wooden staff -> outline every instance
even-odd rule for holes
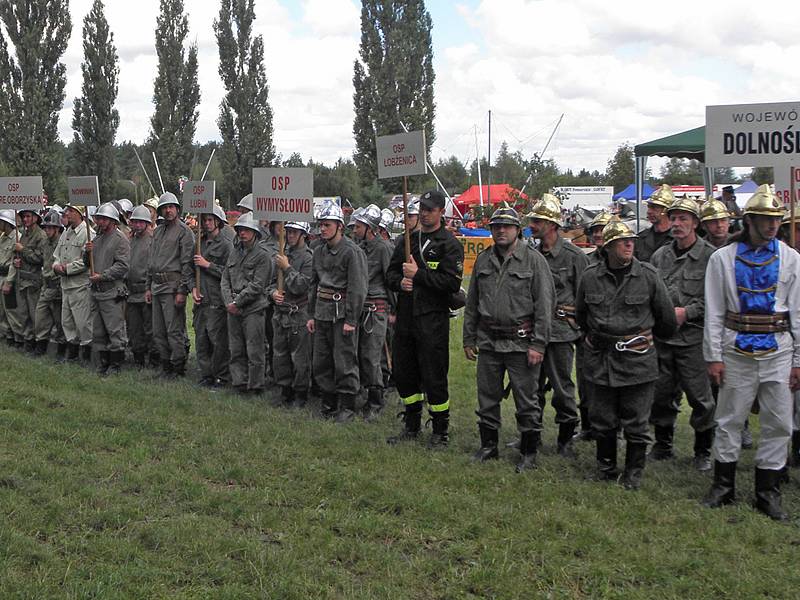
[[[197,218],[196,252],[196,256],[201,254],[201,222],[202,214],[198,214],[196,218]],[[199,296],[201,288],[200,284],[201,272],[199,265],[195,265],[195,285]]]
[[[793,165],[790,169],[790,214],[790,242],[792,247],[796,249],[796,233],[795,228],[796,220],[796,216],[795,212],[796,208],[796,197],[795,178],[797,171]]]
[[[403,176],[403,212],[405,228],[404,237],[405,261],[409,262],[411,254],[410,237],[410,232],[408,222],[408,208],[407,185],[407,177]]]
[[[92,231],[89,220],[89,215],[88,206],[84,206],[85,218],[86,225],[87,231],[87,241],[92,241],[91,234]],[[89,260],[90,276],[94,275],[94,270],[93,249],[89,249]]]
[[[285,256],[285,231],[284,222],[280,221],[278,225],[278,252],[280,256]],[[284,291],[284,273],[283,269],[278,269],[277,278],[277,289],[280,293]]]

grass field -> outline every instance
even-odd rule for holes
[[[209,393],[186,383],[161,383],[150,373],[129,372],[104,381],[80,368],[68,368],[1,349],[0,441],[0,598],[742,598],[797,598],[800,501],[796,472],[785,490],[785,505],[796,519],[789,525],[776,524],[751,510],[753,451],[746,451],[740,464],[739,505],[715,512],[698,505],[711,477],[691,470],[691,439],[684,414],[677,439],[680,458],[671,464],[648,465],[642,490],[636,493],[592,480],[593,446],[581,442],[577,462],[555,456],[553,412],[546,412],[545,446],[538,471],[518,476],[513,471],[514,452],[505,449],[499,462],[473,466],[468,457],[476,446],[474,367],[460,353],[460,322],[453,322],[451,366],[452,436],[449,450],[432,454],[422,446],[388,447],[383,440],[398,427],[393,403],[378,424],[339,426],[225,393]],[[513,405],[506,403],[501,441],[514,436]]]

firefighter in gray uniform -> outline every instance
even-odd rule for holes
[[[11,267],[14,254],[15,235],[14,231],[16,227],[16,216],[14,210],[0,210],[0,289],[4,288],[4,283]],[[10,346],[14,345],[13,333],[8,322],[7,312],[6,303],[8,295],[3,292],[0,296],[0,335],[3,341]]]
[[[235,224],[238,240],[229,254],[221,283],[221,294],[227,310],[231,384],[239,393],[259,395],[264,391],[265,357],[265,311],[268,301],[267,288],[272,278],[272,262],[268,254],[258,243],[261,232],[258,222],[254,220],[251,213],[244,213]]]
[[[42,283],[42,268],[44,261],[44,251],[47,243],[45,234],[39,225],[42,219],[36,212],[25,210],[20,212],[24,230],[15,244],[15,257],[5,283],[6,288],[10,289],[12,282],[15,284],[17,308],[8,312],[8,318],[18,348],[24,347],[26,351],[33,352],[35,348],[35,336],[34,327],[36,306]]]
[[[180,204],[174,194],[167,192],[159,198],[159,214],[165,221],[154,230],[146,283],[145,301],[152,304],[153,340],[161,359],[163,375],[167,377],[184,376],[187,357],[186,338],[186,298],[190,291],[193,277],[194,234],[179,218]]]
[[[504,394],[504,375],[508,373],[516,407],[517,426],[521,434],[520,447],[521,457],[516,466],[517,473],[534,468],[541,429],[541,407],[534,392],[538,386],[539,372],[551,330],[555,298],[554,285],[545,259],[520,238],[520,221],[515,209],[504,206],[495,211],[489,222],[494,244],[477,257],[470,282],[464,314],[463,343],[466,359],[478,361],[477,370],[478,415],[481,446],[472,459],[481,462],[498,458],[498,434],[501,412],[500,404]]]
[[[363,253],[354,242],[344,236],[344,221],[342,211],[338,205],[331,203],[320,210],[319,218],[321,237],[325,242],[313,250],[311,289],[309,300],[309,313],[311,317],[307,323],[308,331],[314,335],[313,352],[313,373],[322,396],[322,415],[326,418],[336,417],[337,424],[351,422],[355,416],[355,400],[360,388],[358,364],[358,327],[367,290],[366,260]]]
[[[544,409],[545,401],[545,378],[549,381],[553,391],[551,401],[556,413],[556,422],[559,426],[557,441],[557,451],[561,456],[574,457],[575,453],[572,440],[579,420],[575,397],[575,388],[572,378],[575,341],[580,338],[580,331],[576,322],[574,300],[580,278],[588,263],[586,256],[580,249],[564,240],[559,234],[561,223],[561,206],[556,197],[550,194],[544,194],[541,200],[534,205],[532,211],[528,216],[533,236],[541,241],[539,248],[551,271],[556,291],[556,302],[553,325],[540,374],[538,393],[539,403]]]
[[[671,187],[664,183],[647,201],[647,208],[646,217],[652,226],[638,234],[636,242],[636,258],[643,262],[649,262],[652,255],[658,248],[671,242],[670,224],[666,211],[675,199]]]
[[[715,404],[703,358],[704,280],[708,261],[715,248],[697,235],[696,230],[700,223],[699,208],[692,199],[676,199],[667,211],[671,222],[673,242],[656,250],[650,262],[658,271],[665,283],[674,306],[676,319],[679,327],[676,333],[668,338],[656,337],[656,344],[659,366],[659,378],[656,383],[650,419],[655,431],[655,443],[651,449],[650,458],[656,460],[674,459],[673,436],[680,407],[679,403],[684,391],[692,411],[690,423],[695,432],[694,449],[694,467],[701,471],[710,470],[712,466],[710,457],[714,428],[714,412]]]
[[[87,252],[84,259],[86,264],[90,265],[89,252],[92,253],[94,271],[90,274],[93,322],[93,342],[97,350],[99,375],[110,375],[119,373],[124,360],[127,341],[125,322],[125,301],[127,294],[125,282],[128,272],[130,257],[130,244],[126,235],[118,229],[119,213],[111,203],[105,203],[99,207],[94,217],[98,230],[98,236],[86,244]]]
[[[211,214],[200,215],[203,231],[200,254],[194,256],[194,263],[200,270],[200,289],[192,285],[192,296],[194,301],[193,322],[195,333],[196,353],[201,376],[200,385],[207,387],[220,387],[226,385],[230,379],[229,366],[230,357],[227,324],[227,313],[221,291],[221,282],[224,270],[233,247],[230,241],[222,235],[222,229],[226,223],[224,213],[220,207],[215,205]]]
[[[269,294],[274,304],[273,321],[273,363],[275,382],[280,388],[280,402],[285,406],[304,407],[308,398],[311,361],[310,335],[306,327],[308,319],[308,297],[312,273],[312,253],[305,242],[311,226],[306,222],[287,222],[285,226],[286,236],[286,253],[275,257],[276,268],[283,271],[283,291],[278,290],[276,277],[270,287]]]
[[[66,350],[66,342],[61,324],[62,298],[60,277],[54,272],[53,267],[55,259],[54,252],[59,240],[63,227],[60,214],[56,210],[52,210],[47,213],[43,221],[42,227],[47,237],[46,243],[43,249],[44,258],[43,269],[43,285],[37,302],[35,324],[36,347],[35,354],[41,356],[46,354],[50,340],[57,344],[56,360],[64,359]]]
[[[367,400],[363,408],[364,419],[368,422],[376,421],[384,408],[384,379],[381,365],[385,353],[388,315],[393,309],[387,287],[386,274],[393,249],[389,247],[379,235],[379,229],[381,221],[381,211],[376,205],[370,204],[355,218],[354,235],[366,257],[367,265],[367,294],[360,322],[358,355],[360,380],[361,386],[367,390]]]
[[[145,301],[146,284],[150,250],[153,238],[151,212],[147,206],[142,205],[134,208],[129,222],[132,234],[130,241],[131,256],[127,280],[129,295],[127,300],[126,317],[127,331],[134,362],[137,368],[144,368],[149,353],[151,366],[160,366],[158,354],[152,347],[152,305]]]
[[[653,341],[654,334],[661,338],[671,338],[677,326],[674,308],[664,284],[655,268],[634,258],[634,240],[636,236],[624,223],[611,221],[604,229],[603,261],[589,266],[581,278],[576,299],[576,316],[581,329],[585,331],[584,370],[593,387],[590,417],[596,443],[598,473],[601,480],[617,479],[617,431],[621,427],[627,442],[624,472],[622,482],[627,489],[635,490],[640,487],[646,460],[647,446],[650,440],[648,421],[653,398],[653,388],[658,375],[657,357]]]
[[[64,211],[68,224],[60,237],[54,253],[53,271],[60,276],[62,301],[61,323],[67,343],[66,361],[75,362],[82,358],[86,364],[91,360],[92,328],[89,291],[88,268],[83,262],[84,248],[90,228],[85,218],[86,208],[82,206],[68,205]]]

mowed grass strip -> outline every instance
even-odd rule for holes
[[[785,505],[795,518],[791,525],[775,524],[751,510],[753,451],[744,451],[739,474],[739,505],[713,512],[698,505],[711,480],[691,468],[692,438],[684,411],[677,437],[679,459],[669,463],[648,464],[643,488],[638,494],[592,480],[594,445],[579,442],[577,462],[555,456],[555,426],[551,407],[545,414],[545,444],[538,471],[523,475],[512,473],[516,452],[503,448],[500,461],[473,466],[468,458],[477,446],[475,366],[465,361],[460,348],[460,320],[453,320],[451,342],[452,438],[448,451],[429,453],[422,444],[389,448],[384,439],[399,427],[394,400],[378,424],[341,426],[311,418],[309,413],[270,408],[265,399],[243,399],[228,393],[210,393],[188,383],[162,383],[150,372],[125,371],[122,376],[102,380],[88,371],[0,350],[0,369],[5,374],[0,399],[0,511],[0,598],[248,598],[519,598],[524,597],[591,598],[796,598],[800,579],[795,563],[800,543],[798,473],[784,490]],[[504,402],[501,444],[516,435],[512,400]]]

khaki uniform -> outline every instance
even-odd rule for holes
[[[92,331],[89,292],[88,267],[83,263],[84,247],[87,241],[87,225],[84,220],[76,228],[68,227],[62,232],[54,253],[55,262],[66,265],[66,273],[61,275],[62,307],[61,322],[65,337],[68,343],[88,347],[92,342]]]
[[[60,237],[52,239],[48,237],[43,251],[44,255],[44,262],[42,271],[43,283],[36,307],[35,322],[35,337],[38,342],[51,341],[61,345],[66,341],[61,323],[62,303],[61,281],[59,276],[53,272],[53,266],[55,258],[54,252]]]
[[[388,314],[392,310],[386,283],[386,275],[392,252],[383,239],[377,237],[372,240],[365,240],[360,245],[365,254],[367,267],[367,294],[360,321],[359,334],[359,347],[358,351],[360,384],[367,389],[384,387],[383,374],[381,367],[386,341]],[[376,402],[378,401],[377,392],[373,392]]]
[[[249,248],[239,241],[230,252],[221,282],[221,292],[224,305],[235,303],[240,311],[239,315],[227,314],[231,383],[235,387],[256,392],[263,392],[265,369],[265,320],[264,315],[268,299],[266,293],[268,285],[272,278],[272,262],[266,251],[255,241]]]
[[[44,255],[47,244],[47,237],[43,230],[37,224],[21,233],[19,242],[24,248],[19,254],[21,265],[17,268],[12,264],[7,279],[16,283],[17,308],[8,312],[8,319],[17,342],[33,343],[35,334],[35,317],[36,307],[42,284],[42,266],[44,262]]]
[[[292,388],[296,396],[302,398],[307,395],[310,378],[310,335],[306,327],[308,319],[308,298],[312,273],[312,251],[305,245],[301,248],[289,248],[286,253],[290,266],[284,274],[284,304],[275,304],[273,318],[273,363],[275,382],[278,386]],[[277,284],[272,284],[268,293],[269,297]]]
[[[463,324],[463,346],[478,348],[477,383],[479,425],[496,430],[501,426],[500,404],[504,394],[504,375],[508,373],[516,407],[517,428],[520,432],[541,431],[541,407],[534,392],[538,384],[540,365],[529,366],[527,354],[529,348],[544,353],[551,335],[555,297],[555,287],[543,256],[518,239],[513,252],[503,261],[493,247],[484,250],[476,259],[468,291]]]
[[[200,292],[202,296],[202,302],[193,306],[193,325],[195,332],[196,353],[201,377],[211,383],[227,383],[230,377],[229,366],[230,355],[228,341],[227,312],[222,298],[221,281],[228,257],[233,248],[232,244],[220,231],[212,240],[205,235],[201,241],[201,254],[210,264],[208,268],[200,270]]]
[[[117,227],[110,232],[98,235],[93,241],[94,272],[101,275],[101,281],[91,284],[90,288],[93,316],[93,342],[96,349],[101,352],[125,352],[127,341],[124,312],[127,293],[125,282],[128,273],[130,257],[130,244],[128,238]],[[88,265],[88,252],[84,262]]]
[[[13,232],[9,235],[4,233],[0,235],[0,288],[2,288],[11,267],[14,255],[15,235]],[[7,310],[5,304],[7,295],[0,293],[0,337],[6,341],[13,342],[13,333],[10,326],[7,315]]]
[[[127,301],[126,320],[129,343],[135,362],[140,366],[144,364],[145,356],[149,353],[154,356],[152,345],[152,305],[145,302],[145,294],[147,287],[147,275],[153,236],[152,230],[147,228],[139,235],[133,235],[130,240],[130,263],[126,283],[129,294]]]
[[[152,295],[153,341],[160,355],[164,367],[174,369],[179,373],[183,372],[187,357],[185,304],[179,307],[175,303],[175,296],[179,294],[188,295],[191,288],[191,281],[194,276],[193,260],[194,250],[194,235],[187,225],[177,218],[172,225],[161,224],[154,230],[152,242],[146,284]]]

